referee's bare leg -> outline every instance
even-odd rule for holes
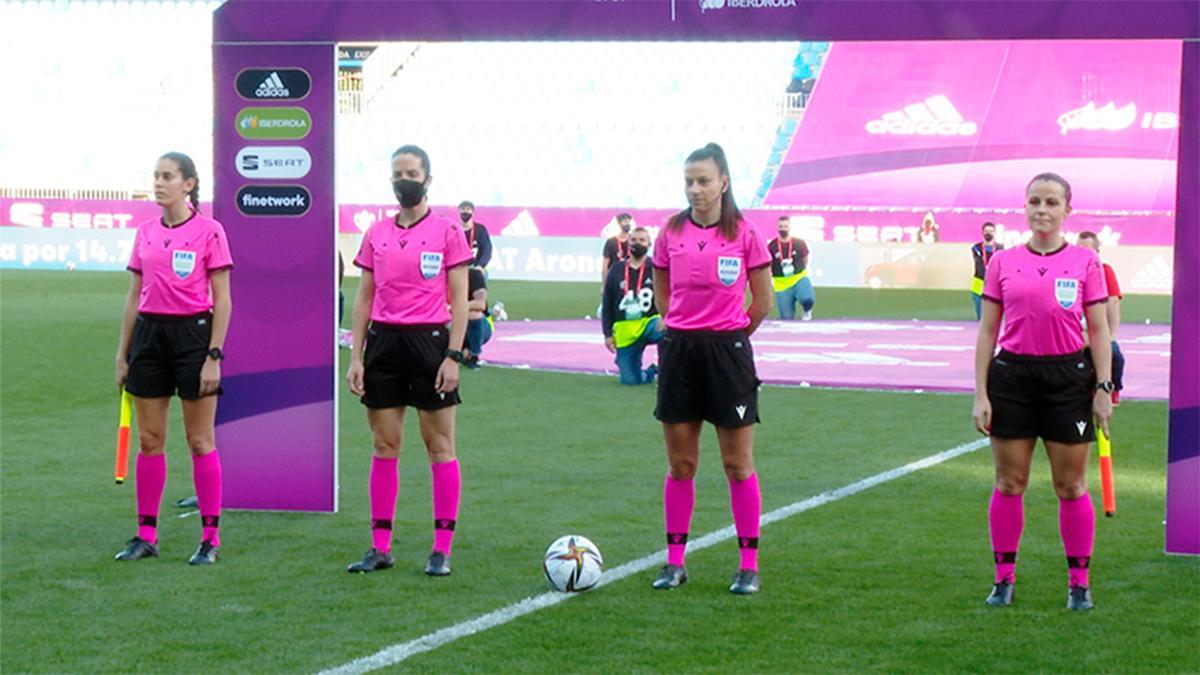
[[[738,594],[751,594],[759,591],[757,552],[760,530],[761,504],[761,493],[753,459],[753,424],[740,427],[716,427],[723,465],[730,489],[730,504],[738,540],[740,559],[739,569],[729,590]]]
[[[367,416],[373,439],[373,453],[369,476],[369,500],[370,504],[372,548],[368,550],[361,561],[348,565],[347,572],[362,573],[391,568],[395,562],[390,554],[393,523],[399,488],[399,476],[398,461],[402,444],[403,425],[406,407],[387,408],[367,408]]]
[[[988,510],[990,535],[995,564],[995,585],[987,603],[998,606],[1007,606],[1012,600],[1011,590],[1015,580],[1015,565],[1024,523],[1023,496],[1028,483],[1036,438],[1006,439],[992,437],[991,441],[995,470],[994,488]]]
[[[419,425],[430,463],[432,479],[432,503],[434,519],[434,538],[431,552],[425,572],[431,576],[446,576],[450,574],[449,562],[457,520],[461,490],[461,474],[455,451],[455,435],[456,405],[433,411],[419,410]]]
[[[146,398],[133,396],[139,436],[139,450],[135,462],[135,482],[138,529],[136,534],[116,556],[116,560],[131,561],[158,555],[157,538],[157,522],[160,505],[166,481],[166,457],[164,453],[167,429],[167,419],[170,397]]]
[[[663,493],[664,524],[667,542],[667,563],[661,570],[652,584],[653,588],[663,590],[676,588],[688,580],[685,564],[686,547],[695,501],[694,477],[698,466],[700,436],[703,424],[702,420],[678,423],[662,423],[668,462],[668,472],[664,482]]]
[[[190,561],[194,564],[210,564],[216,561],[216,551],[221,545],[219,527],[222,504],[222,472],[219,454],[215,445],[215,420],[218,396],[212,394],[193,400],[182,400],[183,417],[186,438],[193,464],[193,481],[200,513],[202,530],[200,547]]]
[[[1086,474],[1090,446],[1089,442],[1071,444],[1049,441],[1045,443],[1050,463],[1055,490],[1059,500],[1059,524],[1068,566],[1068,587],[1069,605],[1073,609],[1089,609],[1091,605],[1088,571],[1093,550],[1095,519],[1094,507],[1087,491]]]

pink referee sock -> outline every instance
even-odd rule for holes
[[[386,554],[390,552],[393,522],[399,487],[398,458],[386,458],[373,455],[369,478],[369,488],[372,524],[372,533],[373,547]]]
[[[165,454],[149,455],[138,452],[135,465],[136,487],[136,497],[138,520],[138,537],[149,542],[157,543],[157,519],[166,481],[167,467]]]
[[[761,508],[761,497],[758,478],[756,473],[741,481],[729,479],[730,495],[730,503],[737,535],[741,561],[740,569],[757,571],[758,567],[757,561]]]
[[[432,483],[432,497],[434,520],[434,535],[433,550],[450,556],[458,513],[461,490],[461,477],[458,459],[443,463],[431,463]]]
[[[685,555],[689,529],[695,503],[695,488],[694,479],[674,479],[668,474],[665,479],[663,491],[664,519],[667,538],[668,564],[680,566],[685,565]]]
[[[202,541],[207,541],[216,547],[220,546],[219,524],[222,502],[222,470],[218,452],[215,448],[205,455],[193,455],[193,481],[202,523]]]
[[[1086,491],[1081,497],[1068,500],[1060,499],[1059,519],[1060,531],[1069,568],[1069,586],[1089,586],[1089,567],[1093,549],[1095,517],[1093,505],[1089,495]]]
[[[1015,583],[1015,564],[1024,521],[1023,506],[1023,495],[1005,495],[998,490],[994,490],[989,507],[989,519],[991,539],[995,563],[995,582],[1007,581],[1011,583]]]

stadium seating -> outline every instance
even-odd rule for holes
[[[779,167],[786,154],[804,108],[815,84],[817,75],[829,49],[829,43],[823,42],[800,43],[792,60],[791,80],[785,90],[784,116],[776,131],[776,137],[758,183],[753,200],[749,202],[749,206],[761,206],[778,173]]]

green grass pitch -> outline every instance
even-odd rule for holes
[[[185,564],[199,537],[197,518],[178,519],[169,501],[191,493],[191,474],[176,403],[168,442],[169,480],[160,526],[161,559],[116,564],[111,557],[134,532],[134,485],[113,486],[111,474],[117,405],[111,374],[118,319],[127,277],[117,274],[3,272],[0,289],[0,672],[317,672],[545,592],[539,556],[554,537],[574,531],[594,539],[611,567],[663,548],[660,495],[665,462],[659,426],[651,416],[654,391],[621,389],[615,378],[488,368],[464,374],[458,434],[465,488],[451,578],[431,580],[421,573],[430,543],[429,471],[411,415],[406,433],[392,570],[361,577],[342,571],[369,546],[367,487],[370,440],[361,404],[344,394],[341,401],[341,512],[333,516],[230,512],[223,518],[223,560],[213,569]],[[725,591],[738,559],[732,540],[688,556],[691,583],[669,594],[650,590],[651,570],[413,658],[389,671],[809,672],[874,670],[912,672],[1200,672],[1200,560],[1162,554],[1166,403],[1125,402],[1113,421],[1119,515],[1098,520],[1092,575],[1096,610],[1079,616],[1065,610],[1066,574],[1047,462],[1039,451],[1028,495],[1015,605],[999,612],[983,605],[992,577],[986,515],[992,469],[986,448],[768,526],[762,532],[763,593],[746,599]],[[765,387],[755,447],[766,512],[975,439],[968,396]],[[819,290],[819,315],[957,319],[972,311],[966,294]],[[599,296],[590,285],[497,282],[493,289],[515,318],[578,318],[593,311]],[[692,538],[730,524],[727,491],[711,430],[705,431]],[[1167,319],[1164,298],[1131,303],[1155,321]],[[1088,477],[1099,502],[1098,471]]]

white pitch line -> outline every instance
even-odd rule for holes
[[[199,514],[199,510],[194,510],[181,513],[177,516],[178,520]]]
[[[337,667],[321,671],[320,675],[344,675],[365,673],[396,664],[454,641],[504,624],[527,614],[559,604],[577,596],[569,593],[547,592],[522,600],[467,621],[462,622],[409,641],[392,645],[371,655],[354,660]],[[986,446],[989,439],[981,438],[838,488],[774,510],[762,515],[759,523],[763,526],[856,494],[879,485],[944,462]],[[662,564],[666,549],[627,562],[604,573],[596,588],[619,581]],[[731,525],[688,542],[687,551],[691,554],[735,537],[735,528]]]

